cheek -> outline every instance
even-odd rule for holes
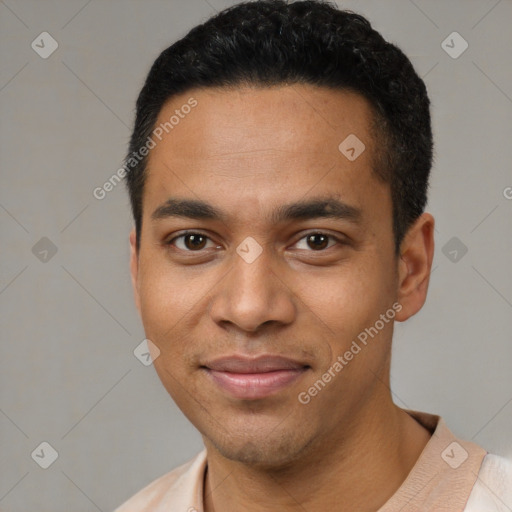
[[[179,307],[179,301],[175,300],[175,293],[165,287],[162,282],[155,281],[152,286],[151,281],[145,281],[141,287],[140,291],[141,303],[141,315],[145,330],[147,336],[160,346],[162,342],[162,336],[165,336],[166,331],[172,328],[176,318],[179,314],[176,308]]]
[[[376,261],[371,265],[364,265],[359,269],[355,266],[342,269],[326,278],[318,279],[315,286],[302,284],[301,297],[305,306],[315,312],[313,316],[326,335],[330,356],[328,360],[323,358],[317,371],[307,382],[302,391],[318,395],[318,400],[314,406],[319,411],[350,410],[372,390],[376,380],[375,375],[380,375],[388,360],[395,312],[391,307],[394,301],[392,291],[392,279]],[[318,384],[319,379],[327,382],[325,390]],[[382,321],[380,315],[389,312],[386,322]]]
[[[186,315],[188,306],[187,301],[183,300],[182,286],[171,277],[158,263],[158,258],[153,258],[149,264],[147,260],[140,265],[139,284],[140,309],[141,317],[145,332],[147,338],[157,345],[161,352],[160,361],[169,350],[175,350],[179,347],[179,343],[170,344],[168,341],[180,336],[176,333],[180,323],[180,319]]]
[[[211,291],[216,281],[207,277],[204,271],[196,272],[190,268],[186,269],[173,267],[159,253],[154,253],[141,262],[139,284],[139,289],[142,321],[146,337],[156,344],[160,351],[160,355],[155,363],[155,367],[163,381],[172,386],[172,381],[164,375],[166,370],[183,376],[194,368],[193,357],[200,348],[204,338],[199,335]]]
[[[306,307],[313,311],[319,319],[335,333],[339,343],[350,342],[351,338],[377,320],[380,314],[385,312],[390,305],[391,289],[387,280],[387,276],[380,270],[377,261],[371,264],[342,266],[325,276],[321,274],[307,282],[303,280],[298,292]]]
[[[185,271],[176,271],[160,252],[155,251],[146,255],[140,262],[139,273],[139,292],[141,307],[141,315],[145,328],[160,334],[172,327],[192,309],[194,304],[197,300],[197,291],[193,282]]]
[[[187,324],[188,318],[193,312],[193,298],[184,293],[183,289],[190,290],[169,273],[159,271],[156,265],[147,267],[141,276],[140,286],[141,316],[146,337],[156,345],[160,352],[158,356],[154,361],[154,367],[162,383],[167,391],[180,407],[186,407],[188,394],[191,390],[184,390],[183,382],[188,381],[187,388],[192,384],[189,380],[189,373],[191,367],[189,353],[194,345],[191,330]]]

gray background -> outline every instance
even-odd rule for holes
[[[102,0],[44,1],[0,0],[0,31],[1,171],[0,204],[1,242],[0,293],[2,350],[0,360],[0,509],[6,511],[109,511],[150,481],[189,459],[202,447],[200,437],[165,393],[152,367],[143,366],[132,351],[145,338],[133,303],[128,267],[128,233],[131,221],[124,185],[119,185],[100,202],[91,193],[119,169],[126,149],[137,95],[150,66],[161,50],[211,14],[235,2],[220,0],[125,1]],[[396,1],[338,2],[369,17],[375,27],[407,53],[426,82],[432,101],[436,151],[429,206],[437,221],[434,269],[427,304],[417,316],[396,328],[392,381],[395,400],[401,406],[441,414],[455,433],[501,455],[512,457],[512,350],[511,339],[512,281],[511,263],[512,203],[512,147],[511,1]],[[30,46],[42,31],[48,31],[60,46],[48,59],[42,59]],[[440,45],[455,30],[470,44],[467,50],[455,60]],[[46,471],[30,455],[45,440],[60,454]],[[58,251],[43,253],[50,247],[43,237],[50,239]],[[461,258],[462,243],[469,251]]]

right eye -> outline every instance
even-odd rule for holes
[[[207,236],[203,234],[198,232],[194,232],[190,231],[179,235],[166,242],[166,245],[172,245],[178,249],[183,251],[190,252],[197,252],[207,248],[217,247],[212,240]],[[211,245],[207,247],[209,241]]]

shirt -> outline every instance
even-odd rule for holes
[[[395,493],[377,512],[396,512],[400,511],[415,512],[512,512],[512,462],[496,455],[489,454],[482,448],[474,443],[457,439],[439,416],[416,411],[405,411],[433,434],[409,474]],[[166,474],[151,483],[118,508],[113,512],[204,512],[203,503],[203,492],[208,453],[204,449],[194,459]]]

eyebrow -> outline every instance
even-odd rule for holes
[[[357,225],[361,222],[362,214],[361,210],[332,197],[326,197],[300,201],[280,206],[271,215],[272,223],[277,223],[292,220],[303,220],[319,218],[331,218],[349,221]],[[151,219],[158,220],[174,217],[181,217],[199,220],[214,220],[227,221],[227,216],[222,211],[207,202],[199,200],[182,199],[170,198],[153,212]]]
[[[158,220],[173,217],[183,217],[193,219],[198,219],[225,220],[225,217],[220,210],[206,202],[198,200],[178,199],[170,198],[164,204],[158,207],[153,213],[151,217],[154,220]]]

